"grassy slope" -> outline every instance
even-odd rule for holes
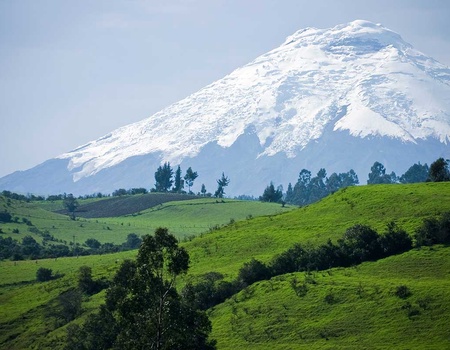
[[[67,216],[50,212],[43,209],[48,207],[49,203],[29,203],[13,201],[8,202],[5,198],[0,196],[0,210],[7,210],[14,216],[19,217],[20,223],[1,224],[4,234],[20,240],[24,235],[31,235],[40,242],[40,237],[30,232],[30,227],[21,222],[22,218],[30,220],[36,228],[43,232],[48,232],[56,238],[68,242],[72,242],[75,235],[75,242],[83,243],[89,238],[94,238],[103,243],[108,242],[119,244],[125,241],[128,234],[133,233],[140,235],[152,233],[157,227],[164,226],[169,228],[172,233],[181,239],[185,237],[199,234],[207,231],[212,227],[228,223],[232,219],[239,220],[244,219],[249,215],[258,216],[279,213],[293,208],[281,208],[279,204],[255,202],[226,200],[217,204],[216,199],[195,199],[177,202],[168,202],[140,212],[139,214],[112,218],[105,218],[93,219],[79,218],[75,221],[70,220]],[[94,202],[98,205],[102,203],[109,203],[105,200]],[[19,234],[12,234],[14,228],[19,229]],[[128,202],[128,198],[122,197],[123,201]],[[88,203],[93,201],[87,199]]]
[[[94,279],[104,277],[111,279],[116,270],[124,259],[134,259],[137,250],[113,254],[97,255],[89,256],[39,260],[38,262],[28,260],[15,262],[5,261],[0,263],[0,276],[2,276],[0,287],[0,349],[49,348],[62,348],[65,331],[65,327],[54,329],[54,319],[45,315],[53,308],[56,299],[60,294],[76,285],[76,278],[79,267],[84,265],[92,268]],[[55,273],[65,274],[62,278],[46,282],[39,283],[35,282],[36,270],[41,267],[50,268]],[[79,321],[85,319],[91,310],[95,309],[103,302],[104,292],[83,300],[84,313]]]
[[[181,238],[196,234],[207,232],[211,229],[228,223],[231,221],[243,220],[247,218],[267,215],[271,215],[292,210],[293,207],[282,208],[279,204],[271,203],[264,203],[252,201],[242,201],[232,200],[218,201],[214,199],[196,199],[188,201],[164,203],[155,207],[139,213],[139,215],[133,215],[125,217],[111,218],[106,219],[108,223],[121,224],[128,225],[132,228],[146,229],[152,232],[158,227],[168,227],[171,233]]]
[[[423,218],[450,211],[450,183],[428,183],[424,184],[398,185],[384,185],[357,187],[351,187],[340,191],[313,205],[279,215],[256,218],[231,225],[186,244],[193,262],[191,273],[199,274],[214,270],[234,278],[243,263],[254,257],[263,261],[268,261],[276,254],[281,252],[298,242],[322,243],[330,239],[335,240],[341,237],[347,228],[358,223],[369,225],[382,233],[388,222],[394,221],[411,234],[422,222]]]
[[[307,284],[308,291],[305,296],[297,296],[290,284],[295,278],[302,284],[306,275],[301,273],[285,275],[255,284],[212,310],[209,314],[213,324],[212,337],[218,340],[218,349],[267,349],[269,342],[272,349],[448,349],[450,345],[450,329],[447,324],[450,317],[450,247],[436,247],[412,251],[375,262],[365,263],[355,268],[337,269],[315,273],[308,277],[315,282]],[[395,295],[396,287],[405,284],[413,294],[406,299],[401,299]]]
[[[300,241],[322,242],[329,238],[335,239],[341,236],[347,227],[355,223],[369,224],[381,231],[387,222],[395,220],[410,232],[421,223],[422,218],[450,210],[450,183],[395,186],[370,186],[347,189],[311,206],[283,214],[250,219],[236,223],[183,244],[189,251],[192,263],[191,274],[195,275],[210,271],[220,271],[231,277],[235,276],[242,264],[253,256],[267,261],[281,251]],[[75,272],[81,264],[91,266],[97,276],[110,276],[117,266],[115,260],[133,256],[135,251],[122,254],[41,261],[37,264],[30,262],[21,262],[16,266],[11,262],[0,262],[0,276],[5,276],[0,286],[0,348],[20,348],[29,347],[32,338],[35,344],[42,342],[47,343],[64,334],[64,328],[50,332],[51,326],[43,315],[54,297],[69,287],[75,279]],[[220,348],[235,346],[242,348],[249,346],[243,337],[232,335],[228,328],[235,308],[226,304],[216,308],[212,315],[214,326],[214,335],[219,340]],[[347,308],[333,314],[327,304],[316,306],[328,312],[311,320],[303,336],[310,342],[325,345],[317,336],[319,329],[326,336],[333,319],[337,319],[342,311],[348,312],[354,300],[349,297]],[[33,280],[39,266],[48,267],[67,274],[63,279],[40,284],[35,283],[11,285],[16,282]],[[354,273],[350,270],[333,270],[332,276],[337,276],[327,286],[332,289],[340,290],[348,284],[359,286],[362,276],[351,281],[344,278]],[[379,304],[362,303],[360,308],[369,314],[375,305],[382,305],[401,276],[381,284],[383,298],[377,299]],[[275,295],[266,301],[263,296],[269,292],[262,290],[261,299],[263,313],[278,315],[279,300],[285,297]],[[313,293],[314,285],[305,297],[317,303],[324,298],[324,291],[320,289]],[[300,340],[294,334],[289,347],[284,334],[280,346],[274,339],[272,343],[280,348],[290,348]],[[410,286],[414,293],[413,297],[424,293],[425,288],[415,292],[414,278],[407,277],[403,280]],[[85,301],[84,308],[89,309],[101,302],[101,295]],[[263,327],[252,322],[233,326],[243,330],[247,327]],[[279,314],[277,324],[272,332],[281,332],[283,315]],[[255,341],[264,343],[259,348],[267,348],[267,341],[258,335]],[[375,278],[366,282],[369,289],[376,289]],[[281,283],[291,277],[286,276],[267,284]],[[242,217],[257,214],[240,209]],[[443,316],[435,313],[434,322],[441,322]],[[123,219],[141,220],[146,214]],[[416,257],[412,254],[408,259],[415,265]],[[263,333],[272,339],[271,328]],[[388,332],[387,328],[380,328],[379,333]],[[352,335],[359,339],[368,335]],[[60,343],[56,341],[52,346],[57,348]],[[448,311],[450,298],[445,305]],[[395,271],[394,263],[389,269]],[[331,317],[327,324],[325,316]],[[383,315],[390,315],[391,309]],[[284,303],[289,307],[291,301]],[[387,269],[380,268],[381,273]],[[398,263],[404,265],[404,260]]]
[[[201,197],[172,193],[149,193],[147,194],[122,196],[107,198],[100,200],[82,201],[76,211],[77,216],[88,218],[112,217],[128,215],[139,212],[164,203],[175,201],[187,201]],[[63,214],[69,214],[63,207],[62,202],[60,200],[62,209],[57,212]]]

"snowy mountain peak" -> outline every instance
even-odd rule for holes
[[[286,39],[284,45],[295,43],[298,45],[321,45],[323,49],[331,52],[335,51],[339,48],[342,53],[342,48],[346,47],[361,52],[361,49],[371,49],[371,51],[378,50],[390,45],[403,49],[407,47],[412,47],[408,43],[404,42],[400,35],[384,27],[380,24],[375,24],[369,21],[361,20],[355,20],[355,21],[328,29],[307,28],[298,31]]]
[[[422,145],[429,141],[447,153],[450,139],[450,69],[416,50],[396,33],[378,24],[362,20],[355,21],[327,29],[308,28],[300,30],[287,38],[284,43],[184,99],[139,122],[122,127],[101,138],[62,155],[58,159],[67,160],[72,180],[77,182],[141,156],[151,157],[158,164],[169,160],[172,164],[195,163],[210,172],[228,162],[227,168],[240,167],[243,174],[255,172],[257,168],[249,170],[250,163],[264,164],[264,169],[270,169],[294,158],[298,168],[316,164],[336,166],[335,171],[346,171],[351,167],[368,166],[353,154],[334,154],[332,148],[341,149],[342,144],[358,145],[375,139],[382,155],[388,152],[381,145],[394,142],[398,145]],[[368,149],[365,163],[381,159],[371,159]],[[415,156],[414,150],[405,160]],[[240,160],[247,153],[246,163]],[[326,157],[320,150],[329,151]],[[419,156],[413,161],[425,159]]]
[[[70,159],[70,170],[78,169],[73,173],[76,180],[117,164],[131,156],[159,152],[162,160],[177,163],[188,157],[195,157],[205,145],[216,141],[221,147],[230,147],[249,126],[253,126],[263,149],[260,155],[272,156],[281,152],[292,158],[310,142],[320,138],[327,126],[336,131],[347,131],[355,137],[386,136],[414,143],[417,139],[436,138],[445,144],[450,136],[450,70],[415,50],[396,33],[379,25],[366,21],[358,20],[329,29],[304,28],[288,38],[284,44],[188,97],[168,107],[143,121],[123,127],[96,141],[61,156]]]

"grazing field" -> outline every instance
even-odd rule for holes
[[[350,187],[339,191],[314,204],[285,213],[277,215],[261,217],[235,223],[185,244],[194,262],[190,273],[199,274],[214,270],[231,278],[235,277],[239,268],[253,257],[264,262],[268,261],[275,255],[282,252],[296,243],[308,243],[315,245],[324,243],[329,239],[335,241],[343,235],[346,229],[356,224],[369,225],[380,233],[384,232],[388,223],[394,221],[402,228],[412,235],[425,218],[450,211],[450,183],[426,183],[422,184],[398,185],[381,185]]]
[[[201,197],[182,194],[168,193],[148,193],[150,194],[130,195],[108,198],[100,200],[89,201],[86,203],[83,201],[76,211],[77,216],[85,218],[95,218],[114,217],[128,215],[141,212],[142,211],[168,202],[177,201],[182,201],[195,199]],[[58,213],[67,215],[69,213],[63,207],[62,201],[60,201],[61,209],[57,210]]]
[[[216,229],[224,225],[244,220],[250,220],[255,217],[268,216],[274,215],[296,209],[292,206],[283,207],[279,204],[273,203],[265,203],[254,201],[225,200],[205,199],[206,198],[179,202],[168,202],[151,208],[137,214],[114,218],[104,218],[105,222],[117,225],[122,223],[132,228],[146,229],[152,232],[158,227],[168,227],[171,233],[182,239],[187,238]]]
[[[258,202],[254,201],[220,200],[207,198],[195,199],[197,197],[185,196],[188,200],[161,203],[163,198],[170,199],[179,198],[171,195],[148,194],[125,197],[116,197],[126,205],[132,197],[147,198],[156,197],[151,208],[133,213],[126,216],[90,219],[79,217],[74,221],[70,219],[67,215],[59,214],[43,209],[49,207],[47,202],[34,202],[30,203],[8,200],[0,196],[0,210],[8,210],[13,216],[18,218],[18,222],[14,223],[0,224],[5,237],[9,236],[20,241],[25,235],[30,235],[40,243],[42,239],[42,233],[48,233],[63,243],[68,244],[72,242],[83,244],[88,238],[94,238],[103,243],[121,244],[125,241],[128,234],[133,233],[140,235],[150,234],[158,227],[168,227],[171,233],[182,239],[203,233],[234,221],[265,215],[271,215],[295,209],[292,207],[283,207],[279,204]],[[110,209],[101,211],[101,205],[105,204],[109,208],[111,203],[109,199],[92,201],[88,198],[88,204],[84,205],[84,200],[80,200],[80,207],[85,207],[92,204],[96,205],[96,212],[106,212]],[[26,225],[22,219],[28,220],[33,226]],[[20,233],[12,233],[15,229]],[[53,210],[56,203],[52,203]],[[151,201],[146,199],[147,204]]]
[[[441,349],[447,347],[450,336],[446,323],[450,317],[450,247],[433,246],[349,268],[337,268],[319,272],[287,274],[254,284],[208,311],[213,324],[213,337],[218,340],[218,349],[242,348],[249,349],[303,349],[355,349],[408,348]],[[0,206],[28,219],[39,229],[55,226],[61,230],[61,237],[70,238],[70,229],[89,229],[101,236],[103,230],[112,237],[126,236],[127,232],[152,232],[154,225],[167,226],[181,238],[186,238],[182,244],[190,253],[191,267],[189,273],[178,285],[211,271],[221,272],[227,281],[235,278],[242,265],[253,257],[266,262],[295,243],[315,245],[340,238],[347,228],[356,224],[370,225],[379,232],[383,232],[387,223],[394,221],[412,235],[425,219],[450,211],[450,183],[427,183],[410,185],[383,185],[354,187],[341,190],[317,203],[303,208],[286,208],[273,204],[225,200],[224,202],[207,199],[165,203],[133,215],[111,218],[70,220],[66,216],[49,212],[33,204],[2,200]],[[55,321],[53,314],[60,296],[75,286],[79,266],[90,266],[95,279],[110,278],[124,259],[134,258],[136,251],[113,254],[31,261],[0,261],[0,349],[46,348],[63,349],[66,326]],[[103,302],[104,292],[83,298],[83,312],[72,323],[80,323]],[[2,224],[3,236],[24,234],[29,226],[23,223]],[[63,277],[46,282],[35,282],[38,267],[49,268]],[[397,296],[397,287],[406,286],[410,294],[404,298]],[[307,289],[300,295],[294,287],[305,282]],[[201,227],[201,233],[194,239],[194,225]],[[20,227],[21,234],[11,234],[11,227]]]
[[[270,349],[448,349],[450,344],[450,329],[447,324],[450,317],[450,247],[435,247],[416,250],[374,262],[370,262],[351,268],[340,268],[317,272],[288,274],[253,284],[234,297],[210,310],[210,315],[213,325],[212,337],[218,341],[218,349],[267,349],[270,343]],[[307,281],[307,291],[299,296],[293,287]],[[405,286],[411,295],[404,297],[396,295],[399,286]]]

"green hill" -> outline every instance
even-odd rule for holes
[[[50,202],[27,202],[11,200],[0,196],[0,211],[8,211],[16,221],[11,223],[0,223],[0,228],[4,233],[3,237],[9,236],[20,241],[25,235],[30,235],[41,243],[43,234],[51,235],[60,243],[69,244],[74,241],[82,245],[88,238],[94,238],[103,243],[121,244],[125,241],[128,234],[135,233],[139,235],[150,234],[156,228],[161,226],[168,227],[172,233],[181,239],[207,232],[213,228],[221,226],[235,220],[241,220],[246,218],[279,213],[293,208],[282,208],[280,204],[249,201],[226,200],[220,201],[210,198],[194,199],[197,197],[183,196],[190,200],[176,201],[166,201],[170,199],[179,199],[180,195],[163,194],[153,194],[119,197],[111,199],[80,200],[80,208],[89,208],[89,214],[113,213],[112,207],[119,207],[116,213],[123,213],[122,209],[132,202],[128,212],[132,209],[137,211],[125,216],[93,218],[89,219],[80,217],[73,221],[66,215],[51,212],[62,206],[62,201]],[[150,209],[143,210],[143,206]]]
[[[191,269],[192,274],[201,274],[213,270],[221,273],[231,278],[235,277],[239,268],[253,257],[265,262],[299,242],[308,242],[313,245],[324,243],[329,239],[335,241],[343,235],[346,229],[356,224],[368,225],[381,233],[389,222],[394,221],[411,235],[425,218],[450,211],[450,183],[425,183],[423,184],[397,185],[380,185],[351,187],[341,190],[317,203],[282,214],[256,218],[249,220],[238,222],[186,244],[194,264]]]
[[[450,247],[435,247],[416,250],[374,262],[364,263],[354,268],[341,268],[307,274],[299,273],[280,276],[268,281],[256,283],[210,311],[213,328],[212,337],[217,339],[219,349],[277,349],[448,349],[450,345],[450,329],[447,324],[450,317]],[[306,295],[298,295],[292,286],[303,282],[308,281]],[[403,299],[396,295],[398,286],[406,286],[411,295]]]
[[[176,201],[181,201],[197,199],[202,197],[181,194],[169,193],[148,193],[150,194],[120,196],[93,201],[86,203],[82,203],[77,209],[75,213],[77,216],[85,218],[95,218],[114,217],[128,215],[140,212],[147,209],[169,202]],[[58,213],[67,215],[69,213],[64,209],[59,209]]]
[[[425,248],[352,268],[316,272],[307,276],[301,273],[284,275],[252,285],[209,311],[213,326],[213,335],[218,341],[219,349],[238,348],[260,349],[335,348],[445,348],[450,336],[445,325],[450,315],[449,278],[450,256],[448,247]],[[17,212],[28,217],[34,222],[52,226],[52,219],[83,226],[110,225],[112,235],[121,228],[138,230],[147,226],[147,234],[153,222],[173,224],[170,230],[179,230],[183,222],[192,229],[191,217],[200,217],[210,232],[183,243],[191,257],[191,267],[188,279],[213,271],[222,272],[227,280],[236,277],[239,268],[253,257],[267,262],[277,254],[300,242],[315,245],[340,238],[347,228],[358,223],[369,225],[382,233],[388,222],[394,221],[411,234],[426,218],[450,211],[450,183],[428,183],[409,185],[385,185],[353,187],[342,190],[316,204],[279,214],[268,209],[264,216],[257,217],[256,209],[248,206],[250,202],[204,202],[200,200],[167,203],[144,211],[139,215],[116,218],[70,220],[62,215],[51,213],[35,206],[22,203],[24,208]],[[0,262],[0,310],[0,347],[4,349],[41,348],[61,348],[66,327],[56,327],[51,317],[45,317],[55,304],[57,296],[74,285],[79,266],[86,265],[92,267],[95,277],[110,277],[123,259],[134,256],[135,250],[118,254],[51,260],[13,262],[9,261]],[[43,266],[65,274],[64,278],[42,283],[34,282],[36,269]],[[83,300],[84,312],[79,322],[101,303],[104,293]],[[228,226],[212,227],[204,217],[219,215]],[[307,279],[307,294],[298,297],[292,286],[303,281]],[[412,294],[406,300],[395,295],[397,286],[406,285]],[[5,226],[8,236],[11,223]],[[20,205],[11,202],[9,208]],[[239,210],[231,212],[233,206]]]

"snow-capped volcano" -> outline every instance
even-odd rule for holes
[[[296,182],[299,171],[304,167],[314,171],[324,166],[329,172],[355,169],[363,184],[374,161],[382,161],[389,170],[401,172],[417,161],[430,162],[441,156],[450,156],[450,69],[416,50],[396,33],[378,24],[360,20],[328,29],[305,28],[289,36],[283,44],[188,97],[139,122],[122,127],[105,136],[25,172],[17,172],[0,180],[0,188],[42,193],[111,191],[119,187],[152,186],[154,172],[160,163],[168,161],[173,165],[195,166],[201,176],[197,181],[213,187],[222,170],[231,176],[230,192],[257,194],[272,180],[276,183]]]

